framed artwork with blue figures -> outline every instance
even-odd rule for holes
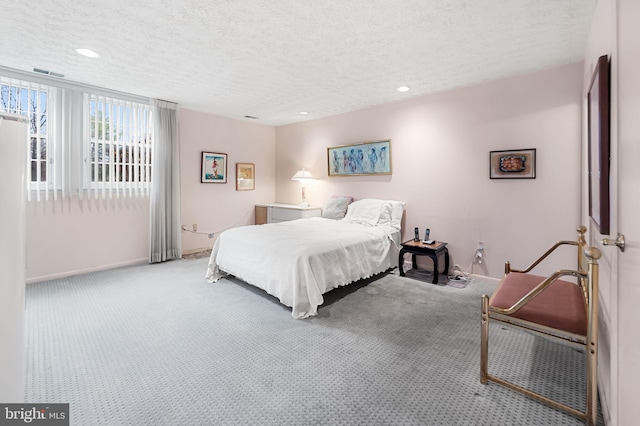
[[[327,148],[328,156],[328,173],[329,177],[346,176],[388,175],[392,173],[391,158],[391,140],[373,141]]]
[[[227,183],[227,154],[222,153],[206,152],[202,151],[201,168],[201,183]]]

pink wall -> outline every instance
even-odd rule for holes
[[[196,222],[200,232],[218,232],[229,227],[254,223],[254,203],[274,202],[275,159],[275,131],[273,127],[215,116],[188,110],[180,110],[182,223],[190,226]],[[149,218],[149,197],[129,199],[121,198],[80,200],[76,197],[62,201],[32,201],[27,204],[27,282],[33,282],[144,262],[148,262]],[[200,154],[203,150],[228,153],[228,184],[200,184]],[[235,191],[235,162],[251,162],[256,164],[256,191]],[[210,248],[215,240],[203,235],[183,233],[183,249],[186,253]]]
[[[27,282],[38,281],[143,262],[148,259],[149,212],[148,197],[130,199],[120,198],[79,200],[76,196],[66,200],[32,201],[27,204]]]
[[[448,242],[453,262],[466,269],[470,265],[478,239],[485,242],[486,263],[473,269],[474,273],[495,277],[502,276],[504,261],[511,260],[514,267],[524,267],[559,239],[575,238],[575,227],[580,224],[581,118],[582,62],[553,69],[317,120],[277,128],[276,165],[276,201],[299,203],[299,186],[289,179],[298,168],[306,167],[319,179],[306,191],[309,203],[323,206],[332,194],[348,194],[358,198],[372,197],[406,201],[404,240],[412,237],[414,227],[431,227],[433,238]],[[392,138],[392,176],[327,178],[327,147]],[[489,180],[489,150],[537,148],[537,178],[533,180]],[[575,253],[571,250],[539,272],[546,272],[575,264]]]
[[[251,122],[231,119],[185,109],[180,109],[181,166],[181,221],[191,229],[192,224],[198,224],[198,232],[209,233],[218,233],[225,229],[254,223],[254,207],[256,203],[273,202],[275,197],[274,185],[275,177],[275,128]],[[200,184],[201,151],[219,152],[228,154],[228,184]],[[237,162],[254,163],[256,167],[256,189],[252,191],[236,191],[235,179],[236,175],[235,166]],[[209,239],[207,235],[183,232],[183,252],[188,253],[213,247],[214,239]]]
[[[573,230],[580,220],[580,130],[582,63],[573,65],[351,113],[277,128],[184,109],[180,111],[182,186],[182,223],[188,226],[197,223],[199,232],[216,234],[227,228],[253,223],[254,204],[273,201],[299,203],[300,186],[289,179],[298,168],[306,167],[320,178],[307,190],[310,203],[323,205],[331,194],[351,194],[358,198],[375,197],[406,201],[405,239],[415,226],[432,228],[434,238],[448,242],[454,263],[468,267],[478,240],[485,240],[486,263],[472,272],[495,277],[501,275],[503,262],[508,259],[521,266],[558,239],[575,237]],[[27,279],[33,281],[146,261],[148,254],[148,199],[73,200],[29,203],[27,214]],[[380,177],[327,178],[326,147],[385,138],[392,138],[393,175]],[[488,151],[514,148],[537,148],[538,164],[536,180],[489,180],[488,175]],[[200,159],[202,150],[228,153],[228,184],[200,184]],[[235,191],[235,163],[256,163],[256,191]],[[183,232],[183,249],[186,253],[211,247],[215,239]]]

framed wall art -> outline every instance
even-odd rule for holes
[[[255,164],[251,163],[236,163],[236,190],[238,191],[255,190]]]
[[[503,150],[490,152],[490,179],[535,179],[536,175],[536,149],[525,149],[521,150]]]
[[[327,148],[328,158],[328,177],[343,176],[384,175],[392,174],[391,159],[391,140],[383,140],[381,141],[367,142]]]
[[[594,69],[587,97],[588,117],[588,158],[589,214],[601,234],[608,235],[610,231],[610,195],[609,191],[610,167],[610,67],[608,56],[604,55],[599,58]]]
[[[201,161],[201,183],[227,183],[227,154],[222,153],[204,152],[203,150]]]

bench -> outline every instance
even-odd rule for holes
[[[481,383],[486,384],[492,381],[524,394],[529,397],[569,413],[585,421],[590,425],[595,425],[597,416],[597,385],[596,374],[598,329],[598,260],[602,255],[597,248],[587,246],[585,238],[586,228],[582,226],[577,228],[578,236],[577,241],[559,241],[525,270],[513,269],[508,261],[505,265],[505,274],[491,297],[482,295],[481,340]],[[489,321],[495,321],[553,339],[559,340],[584,349],[586,361],[587,398],[585,411],[581,411],[540,394],[490,374],[488,368]],[[558,248],[567,245],[577,246],[577,268],[560,270],[547,277],[529,273]]]

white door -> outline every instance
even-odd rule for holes
[[[617,390],[618,426],[638,424],[640,417],[640,243],[640,25],[640,3],[636,0],[619,0],[617,13],[618,25],[618,147],[617,158],[613,157],[612,162],[616,161],[618,165],[617,200],[618,231],[626,236],[626,250],[617,255],[617,299],[618,303],[617,328]],[[606,247],[602,250],[618,250],[614,247]]]

